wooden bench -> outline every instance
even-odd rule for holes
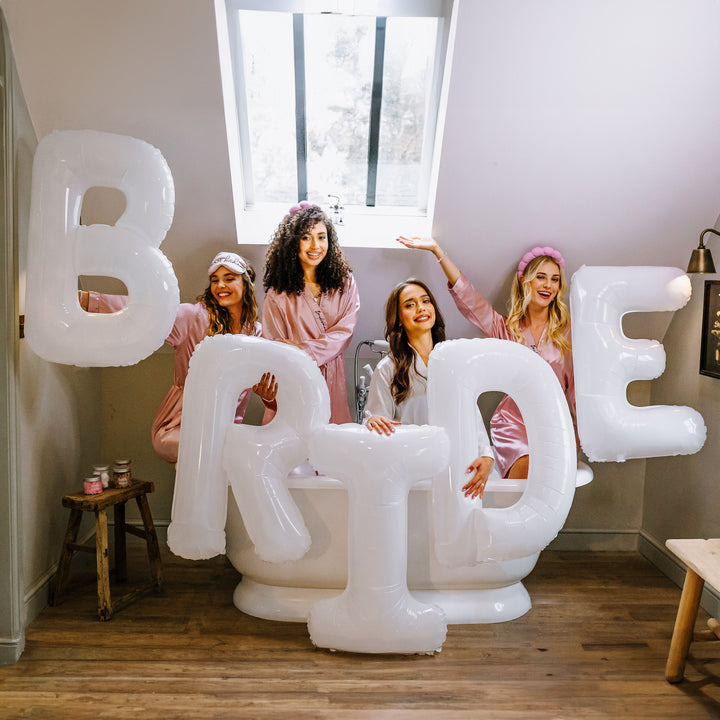
[[[98,611],[100,620],[109,620],[115,612],[151,590],[162,591],[163,582],[162,567],[158,542],[146,494],[154,491],[153,482],[135,479],[128,488],[109,488],[96,495],[87,495],[81,492],[63,496],[62,504],[71,510],[59,563],[50,597],[50,606],[58,605],[66,582],[73,553],[79,551],[94,553],[96,557],[97,577]],[[109,507],[114,507],[114,542],[115,580],[120,583],[127,582],[126,532],[135,535],[146,541],[152,579],[129,592],[113,603],[110,596],[110,582],[107,513]],[[93,512],[95,516],[95,546],[76,543],[83,512]],[[125,504],[135,498],[143,521],[144,530],[125,523]]]
[[[720,623],[714,618],[708,620],[708,631],[694,632],[701,595],[706,581],[715,588],[720,590],[720,539],[668,539],[666,545],[687,567],[686,575],[672,637],[665,675],[667,681],[673,683],[680,682],[683,678],[688,651],[693,641],[715,640],[720,638]]]

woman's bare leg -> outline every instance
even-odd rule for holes
[[[529,455],[524,455],[517,459],[513,464],[507,474],[507,478],[512,479],[516,479],[527,478],[529,466]]]

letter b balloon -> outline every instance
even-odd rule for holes
[[[48,361],[83,366],[134,365],[162,345],[172,327],[179,303],[178,285],[171,264],[158,249],[172,222],[174,207],[174,188],[171,173],[161,153],[151,145],[130,137],[88,130],[55,132],[41,140],[34,157],[28,251],[26,305],[26,338],[34,352]],[[116,277],[128,287],[128,306],[113,314],[85,313],[78,301],[78,279],[80,275]],[[126,195],[126,209],[115,225],[80,225],[81,202],[89,187],[114,187]]]

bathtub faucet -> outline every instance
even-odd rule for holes
[[[359,424],[363,423],[363,415],[369,389],[369,382],[373,371],[371,365],[367,364],[363,367],[368,376],[358,374],[359,353],[362,346],[367,345],[371,350],[379,355],[381,360],[389,351],[389,343],[385,340],[362,340],[357,346],[355,351],[354,368],[355,404],[355,422]]]

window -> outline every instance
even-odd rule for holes
[[[331,2],[300,0],[217,0],[218,14],[225,13],[226,25],[218,21],[221,57],[225,54],[223,77],[236,210],[241,215],[306,200],[334,207],[336,220],[350,230],[358,217],[387,216],[426,218],[431,217],[433,177],[439,132],[439,109],[449,36],[450,0],[335,0]]]

